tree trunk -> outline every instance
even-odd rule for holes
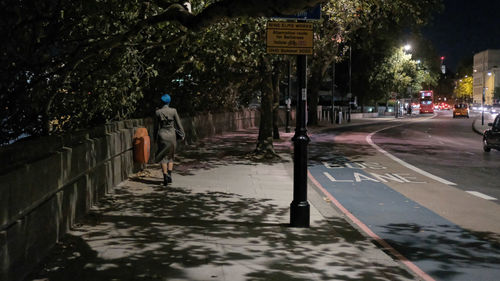
[[[273,105],[272,109],[273,113],[273,138],[276,139],[280,139],[278,121],[279,123],[279,101],[280,93],[279,84],[281,75],[280,74],[279,62],[274,63],[272,79],[273,87]]]
[[[318,125],[318,114],[317,110],[319,98],[319,92],[321,87],[321,83],[323,80],[325,75],[328,68],[333,60],[327,60],[323,62],[317,62],[311,65],[311,71],[312,75],[309,81],[308,86],[309,90],[308,91],[309,96],[308,99],[308,125]]]
[[[318,107],[319,93],[322,77],[316,76],[311,77],[309,89],[308,108],[308,125],[318,125],[318,117],[317,119],[318,114],[317,109]]]
[[[308,87],[308,125],[318,125],[318,114],[317,110],[319,99],[319,92],[321,88],[321,84],[328,70],[336,60],[339,45],[340,44],[332,41],[330,47],[326,48],[318,53],[314,55],[310,65],[310,70],[311,76],[309,80]],[[313,58],[322,58],[324,59],[318,60]]]
[[[262,92],[261,101],[259,134],[257,144],[255,151],[256,154],[262,155],[267,158],[272,158],[277,155],[275,152],[273,144],[273,90],[272,73],[270,70],[269,72],[270,66],[266,59],[261,59],[261,68],[264,71],[261,71],[262,79],[261,86]]]

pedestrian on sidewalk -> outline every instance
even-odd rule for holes
[[[180,118],[175,108],[170,107],[171,98],[169,94],[164,94],[160,99],[166,104],[161,108],[155,111],[156,116],[155,121],[155,131],[154,135],[155,139],[159,145],[158,153],[156,155],[156,162],[160,162],[164,180],[163,184],[166,186],[170,183],[172,183],[172,172],[174,165],[174,158],[177,145],[177,139],[183,140],[185,135]]]

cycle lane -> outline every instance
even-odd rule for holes
[[[497,280],[500,273],[500,249],[497,244],[482,238],[485,234],[492,235],[498,234],[495,218],[487,213],[495,210],[496,204],[475,198],[435,179],[420,174],[388,157],[362,141],[367,134],[357,133],[357,142],[349,144],[358,148],[350,147],[341,137],[337,136],[335,151],[327,151],[327,155],[314,155],[309,167],[310,179],[331,196],[331,200],[337,202],[339,208],[344,210],[358,226],[376,240],[383,239],[382,246],[386,243],[393,248],[392,254],[405,263],[412,270],[426,280]],[[465,214],[457,204],[463,204],[472,209],[471,213]],[[343,136],[345,140],[354,138]],[[315,153],[321,153],[319,148]],[[342,153],[343,148],[347,153]]]

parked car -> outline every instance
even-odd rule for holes
[[[483,148],[485,152],[489,152],[492,148],[498,150],[500,150],[500,115],[497,115],[493,123],[491,123],[487,124],[493,128],[491,128],[486,130],[483,134]]]
[[[469,118],[469,109],[467,105],[468,104],[464,104],[460,103],[461,104],[456,104],[454,105],[453,114],[453,118],[460,117],[465,117]]]

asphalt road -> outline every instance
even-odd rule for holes
[[[481,136],[472,131],[472,119],[453,119],[451,113],[444,111],[435,117],[402,119],[376,124],[329,130],[313,135],[309,150],[309,170],[311,179],[350,220],[375,241],[385,241],[395,251],[389,251],[415,271],[423,280],[497,280],[500,273],[500,231],[499,204],[463,191],[475,191],[500,198],[498,191],[500,152],[494,151],[487,154],[482,151]]]
[[[472,131],[472,123],[475,118],[480,118],[480,115],[471,115],[471,118],[452,118],[452,111],[438,111],[436,117],[422,121],[381,131],[374,135],[372,139],[378,145],[392,154],[430,173],[455,183],[457,188],[467,191],[477,192],[496,199],[492,201],[500,205],[500,151],[494,150],[488,153],[484,152],[482,148],[482,136]]]

